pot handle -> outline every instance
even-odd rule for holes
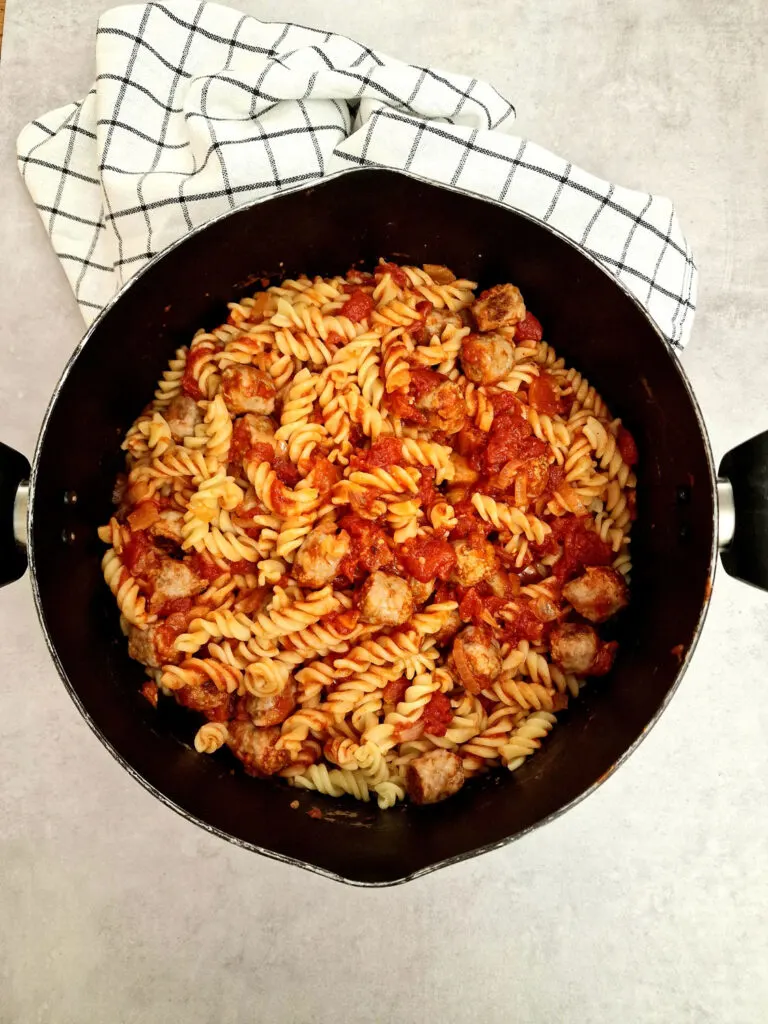
[[[25,573],[27,566],[27,558],[25,541],[27,484],[30,472],[30,464],[24,456],[0,442],[0,587],[19,579]]]
[[[764,432],[741,444],[727,453],[721,462],[718,473],[718,495],[720,510],[720,542],[722,563],[729,575],[762,589],[768,591],[768,432]]]

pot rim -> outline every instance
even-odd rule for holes
[[[32,461],[27,518],[28,568],[36,610],[48,650],[69,696],[94,734],[120,765],[149,793],[189,822],[235,845],[288,865],[295,866],[338,882],[364,888],[385,888],[402,884],[506,846],[558,818],[582,802],[609,778],[636,750],[657,722],[678,689],[693,656],[705,622],[711,598],[711,585],[707,588],[691,641],[681,660],[675,678],[662,702],[645,728],[605,773],[580,794],[562,807],[511,836],[430,864],[400,877],[379,881],[354,879],[304,860],[264,848],[211,825],[182,807],[161,791],[134,768],[105,736],[84,706],[61,661],[50,637],[37,580],[34,529],[38,468],[51,417],[61,392],[79,356],[110,312],[131,287],[168,255],[192,237],[229,218],[267,202],[297,192],[308,192],[347,175],[367,172],[412,179],[437,189],[473,198],[517,215],[556,236],[594,265],[634,303],[663,344],[679,376],[695,414],[706,455],[713,503],[713,524],[708,571],[710,585],[714,580],[717,563],[718,538],[717,525],[718,503],[715,468],[710,440],[697,399],[676,353],[646,309],[633,293],[594,256],[551,225],[515,208],[472,191],[436,182],[422,176],[381,166],[363,166],[343,169],[307,184],[265,195],[214,216],[173,242],[154,256],[118,290],[89,326],[69,358],[53,391],[42,421]]]

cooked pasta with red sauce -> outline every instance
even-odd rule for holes
[[[104,577],[117,601],[130,655],[147,668],[142,694],[153,703],[171,698],[202,716],[194,747],[209,755],[226,746],[252,776],[280,776],[296,787],[392,806],[407,796],[416,803],[432,803],[453,795],[472,777],[500,766],[513,771],[540,747],[560,712],[590,678],[610,672],[617,650],[604,625],[628,604],[629,534],[635,511],[636,441],[585,378],[558,358],[516,286],[500,283],[476,296],[476,285],[440,265],[402,266],[382,261],[370,273],[357,269],[337,277],[298,277],[230,305],[228,321],[177,351],[151,400],[123,440],[127,469],[115,486],[116,513],[102,530]]]

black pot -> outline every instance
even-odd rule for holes
[[[0,452],[0,541],[3,583],[20,577],[28,558],[34,595],[51,654],[71,697],[98,737],[127,770],[157,797],[190,820],[249,849],[350,882],[369,885],[398,882],[501,845],[549,820],[595,789],[635,747],[669,701],[691,656],[707,609],[718,547],[718,489],[701,414],[679,363],[643,309],[603,268],[552,229],[498,204],[381,169],[345,173],[319,185],[240,208],[189,235],[150,263],[95,322],[67,366],[48,409],[30,474],[25,458],[3,446]],[[541,751],[513,774],[502,771],[467,785],[450,801],[430,807],[405,806],[387,812],[245,777],[227,751],[201,758],[191,746],[198,718],[167,700],[155,712],[138,691],[144,670],[129,659],[114,600],[102,580],[97,526],[110,519],[112,483],[123,462],[120,440],[151,394],[168,358],[201,325],[212,327],[226,317],[225,302],[248,291],[261,276],[343,273],[353,261],[375,262],[380,256],[412,262],[444,263],[483,286],[513,280],[544,324],[546,339],[593,383],[633,433],[639,446],[638,518],[633,530],[632,603],[620,626],[620,655],[611,676],[590,686],[561,719]],[[720,485],[729,500],[735,497],[735,534],[723,560],[729,573],[768,588],[765,457],[768,438],[764,435],[728,454],[721,468],[734,486]]]

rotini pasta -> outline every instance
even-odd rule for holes
[[[227,323],[195,335],[171,360],[153,397],[124,437],[128,477],[115,514],[101,530],[104,577],[117,602],[130,654],[147,667],[153,691],[205,716],[193,740],[199,754],[229,750],[252,775],[281,777],[296,788],[391,807],[407,797],[427,804],[453,795],[465,781],[498,765],[514,771],[540,747],[560,712],[590,677],[609,672],[618,646],[602,638],[597,628],[627,604],[637,451],[634,440],[583,376],[557,356],[514,285],[498,285],[475,297],[475,284],[441,266],[403,267],[382,260],[372,273],[353,269],[345,276],[288,279],[229,305]]]

